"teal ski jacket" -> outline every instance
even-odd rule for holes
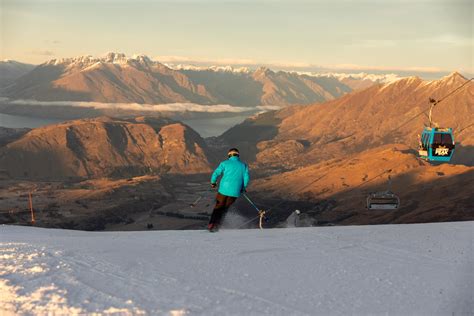
[[[223,195],[234,197],[239,197],[243,189],[247,187],[250,179],[249,172],[247,164],[243,163],[238,156],[233,156],[226,160],[221,162],[215,170],[212,175],[211,179],[211,183],[216,183],[218,178],[222,176],[219,186],[218,192]]]

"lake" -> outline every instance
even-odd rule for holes
[[[60,119],[40,118],[35,117],[21,116],[5,114],[0,113],[0,126],[10,128],[23,128],[25,127],[30,128],[34,128],[43,126],[60,122],[65,120]]]
[[[227,117],[213,118],[185,119],[181,121],[196,130],[202,137],[218,136],[232,127],[244,121],[250,115],[236,115],[238,116]]]

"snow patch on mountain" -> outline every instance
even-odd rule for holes
[[[52,59],[45,63],[47,65],[69,65],[73,64],[77,65],[80,64],[88,67],[89,66],[99,63],[110,63],[120,65],[126,65],[135,62],[147,64],[150,63],[158,63],[151,60],[150,58],[143,54],[135,54],[131,57],[127,57],[124,53],[118,53],[110,52],[101,57],[95,57],[91,55],[86,55],[70,58],[66,58]]]
[[[399,75],[393,73],[385,74],[373,74],[364,72],[354,73],[337,73],[329,72],[323,73],[299,71],[293,72],[299,75],[307,75],[313,77],[326,77],[335,78],[339,80],[347,79],[358,80],[369,80],[378,83],[386,83],[394,81],[401,78]],[[225,66],[198,66],[190,64],[181,64],[165,63],[166,67],[176,70],[205,71],[240,73],[248,74],[265,72],[270,70],[268,68],[263,66],[256,69],[252,69],[248,67],[234,67],[229,65]]]
[[[386,83],[381,87],[380,91],[386,90],[386,89],[400,85],[410,86],[411,85],[416,84],[419,86],[423,86],[423,84],[427,82],[425,81],[424,81],[420,78],[416,76],[411,76],[409,77],[399,78],[390,82]]]
[[[198,66],[190,64],[178,64],[167,63],[163,64],[165,65],[169,68],[176,70],[180,70],[201,71],[208,71],[221,72],[240,73],[247,74],[252,72],[251,68],[245,67],[234,67],[229,65],[227,66],[210,66],[206,67],[202,66]]]
[[[335,78],[341,80],[347,79],[360,80],[369,80],[373,82],[380,83],[389,83],[403,78],[398,75],[393,73],[387,74],[370,74],[365,72],[355,73],[335,73],[329,72],[325,73],[303,72],[298,72],[298,74],[306,75],[316,77],[330,77]]]

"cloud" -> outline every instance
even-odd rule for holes
[[[253,59],[237,58],[220,58],[216,59],[195,57],[177,56],[173,56],[166,55],[162,56],[155,56],[155,60],[165,63],[180,63],[201,64],[224,65],[258,65],[259,63]]]
[[[1,98],[0,101],[14,105],[39,106],[56,106],[77,107],[101,110],[123,110],[145,112],[186,112],[209,113],[235,113],[254,112],[258,110],[262,111],[277,110],[281,108],[278,106],[259,106],[255,108],[251,107],[242,107],[225,104],[213,105],[202,105],[190,103],[149,104],[127,103],[112,103],[90,102],[64,101],[48,101],[26,100],[19,99],[17,100],[10,100],[6,98]]]
[[[165,56],[155,56],[154,58],[155,60],[163,63],[178,64],[207,65],[205,66],[237,66],[235,65],[244,66],[256,67],[263,66],[281,68],[301,68],[313,66],[310,63],[293,61],[274,61],[266,62],[258,61],[253,59],[239,58],[219,58],[215,59],[209,58],[192,57],[178,56],[171,56],[167,55]]]
[[[44,43],[50,45],[57,45],[63,43],[59,40],[44,40]]]
[[[337,64],[333,65],[325,66],[330,69],[358,70],[386,71],[413,72],[427,72],[434,73],[443,72],[444,70],[437,67],[402,67],[380,66],[369,66],[353,64]]]
[[[388,48],[397,46],[397,42],[393,40],[381,39],[368,39],[364,40],[361,40],[361,41],[350,44],[349,46],[359,47],[366,48]]]
[[[261,105],[256,107],[258,110],[265,111],[279,110],[283,108],[282,106],[272,105]]]
[[[29,52],[34,55],[45,56],[53,56],[55,55],[54,52],[47,50],[36,50]]]
[[[348,44],[348,46],[360,47],[365,48],[389,48],[403,45],[405,46],[409,45],[411,47],[414,43],[418,43],[441,45],[446,45],[456,47],[469,47],[474,45],[474,41],[471,37],[467,36],[463,36],[458,34],[454,34],[444,33],[433,37],[429,37],[406,39],[399,39],[395,40],[389,39],[365,39],[356,41],[352,43]]]
[[[444,45],[448,45],[460,47],[465,47],[474,46],[474,40],[470,37],[466,37],[458,35],[450,34],[441,34],[441,35],[431,38],[427,38],[422,41],[427,42]]]
[[[452,69],[448,70],[437,67],[429,67],[409,66],[405,67],[389,66],[372,66],[353,64],[341,64],[325,65],[294,61],[270,61],[262,62],[251,59],[227,58],[218,59],[177,56],[155,56],[154,60],[167,64],[172,67],[178,65],[192,65],[209,67],[210,66],[243,66],[252,68],[256,68],[262,66],[277,70],[296,71],[338,71],[342,70],[347,71],[367,71],[390,72],[434,73],[450,72]],[[359,43],[365,47],[380,46],[391,47],[397,43],[391,40],[367,40]],[[442,37],[441,39],[446,41],[451,39]]]
[[[320,67],[320,66],[304,62],[300,62],[282,61],[274,61],[276,62],[271,62],[267,64],[265,64],[265,66],[281,68],[290,68],[301,69],[311,67]]]

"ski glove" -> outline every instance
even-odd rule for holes
[[[217,184],[215,183],[211,183],[211,188],[216,188]]]

